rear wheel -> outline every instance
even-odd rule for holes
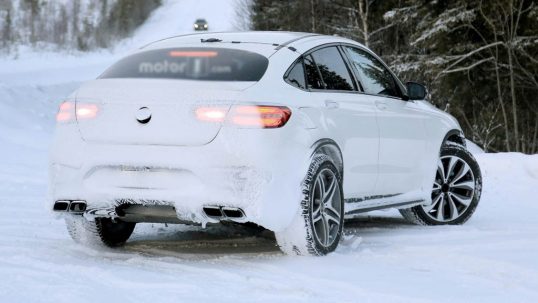
[[[420,205],[412,208],[400,210],[401,214],[408,220],[414,223],[424,225],[432,225],[463,224],[472,216],[479,202],[482,188],[482,182],[480,170],[478,165],[471,153],[462,146],[454,145],[450,145],[442,148],[438,163],[436,175],[431,194],[432,204],[426,206]]]
[[[122,246],[128,239],[132,233],[136,224],[130,222],[114,221],[109,218],[97,218],[93,221],[88,220],[82,216],[71,216],[65,219],[67,229],[72,239],[78,243],[94,246],[100,246],[115,247]]]
[[[343,219],[344,205],[341,176],[329,157],[323,155],[315,157],[311,164],[307,175],[303,183],[303,197],[299,213],[292,224],[283,232],[275,233],[278,244],[283,252],[288,254],[305,255],[324,255],[335,250],[340,240],[343,229]]]

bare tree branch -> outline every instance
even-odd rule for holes
[[[468,71],[484,63],[496,59],[493,57],[489,57],[484,59],[483,59],[472,64],[468,66],[454,69],[450,70],[445,70],[441,73],[446,74],[447,74],[465,71]]]
[[[438,79],[440,75],[445,73],[445,72],[458,64],[468,58],[475,54],[492,47],[498,46],[503,44],[504,43],[499,41],[497,42],[491,43],[474,50],[466,54],[461,56],[458,60],[450,65],[435,77],[434,81]]]

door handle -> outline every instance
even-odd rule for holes
[[[387,103],[385,102],[380,101],[376,101],[376,107],[381,110],[383,110],[387,109]]]
[[[330,100],[326,100],[325,103],[325,107],[330,109],[334,109],[339,108],[339,104],[337,102]]]

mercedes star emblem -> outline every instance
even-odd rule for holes
[[[138,122],[142,124],[146,124],[150,121],[152,117],[151,112],[148,107],[141,107],[138,111],[136,115],[136,118]]]

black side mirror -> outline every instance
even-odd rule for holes
[[[428,93],[427,89],[424,85],[414,82],[407,82],[406,85],[407,90],[407,94],[410,100],[423,100],[427,97]]]

